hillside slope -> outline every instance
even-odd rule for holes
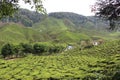
[[[42,35],[38,32],[30,28],[27,28],[19,24],[11,23],[6,23],[8,24],[4,24],[4,25],[0,27],[0,42],[3,43],[1,42],[6,43],[8,42],[13,43],[28,42],[45,41],[43,40],[45,40],[43,36],[44,35]]]
[[[88,40],[96,38],[101,38],[109,40],[110,39],[119,39],[119,33],[111,33],[107,32],[105,29],[101,29],[97,28],[103,26],[95,24],[99,22],[99,21],[100,20],[96,21],[94,17],[88,17],[73,13],[65,12],[50,13],[48,16],[43,18],[43,15],[42,15],[38,13],[33,12],[26,10],[21,10],[20,15],[24,17],[19,18],[21,19],[17,21],[17,18],[8,18],[11,20],[5,19],[2,19],[4,23],[4,20],[7,20],[11,22],[0,24],[0,35],[3,35],[1,36],[0,37],[0,43],[9,42],[13,42],[17,43],[22,42],[34,42],[45,41],[62,42],[78,42],[82,40]],[[28,25],[30,20],[31,21],[33,22],[29,24],[32,24],[32,27],[24,28],[28,26],[19,25],[20,23],[23,24],[21,21],[25,22],[26,25]],[[17,24],[13,23],[11,21],[16,22],[16,23]],[[101,20],[99,24],[103,23],[102,22]],[[96,22],[94,22],[95,20]],[[103,24],[105,24],[104,22]],[[3,25],[4,24],[6,25]]]
[[[111,33],[104,29],[100,30],[99,29],[91,28],[86,25],[85,27],[76,27],[76,23],[75,25],[70,19],[65,18],[61,19],[53,17],[48,17],[44,19],[44,20],[34,24],[32,28],[35,29],[35,30],[40,32],[40,33],[48,35],[53,41],[62,42],[78,42],[82,40],[88,40],[97,38],[100,39],[100,38],[102,39],[106,39],[106,40],[110,39],[114,39],[118,36],[116,35],[110,36],[112,35]]]
[[[0,21],[5,22],[12,22],[19,23],[19,22],[23,24],[24,26],[28,27],[32,27],[34,24],[35,23],[43,21],[45,17],[52,17],[58,19],[67,19],[74,24],[76,28],[83,27],[91,29],[92,28],[100,29],[102,28],[104,29],[109,26],[108,23],[108,22],[94,16],[85,16],[78,14],[70,12],[57,12],[49,13],[48,16],[38,13],[34,11],[30,11],[26,9],[19,9],[18,13],[15,13],[14,17],[7,17],[0,20]]]
[[[68,19],[73,22],[76,26],[77,28],[82,27],[92,29],[90,28],[101,29],[101,28],[104,29],[107,27],[108,27],[108,23],[105,21],[94,16],[85,16],[70,12],[54,12],[49,14],[48,13],[49,17],[53,17],[59,19],[64,19],[64,18]]]
[[[43,19],[45,20],[35,24],[32,28],[36,30],[37,31],[38,31],[43,34],[47,34],[53,41],[62,42],[77,42],[83,39],[90,39],[90,36],[87,35],[79,32],[76,28],[74,22],[73,24],[70,20],[66,19],[58,19],[51,17],[45,19]]]

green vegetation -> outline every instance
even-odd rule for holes
[[[33,24],[33,28],[35,28],[37,30],[41,30],[41,32],[46,32],[53,31],[54,33],[54,29],[56,32],[56,30],[60,31],[58,30],[67,30],[67,27],[69,27],[65,25],[63,21],[64,20],[58,19],[57,19],[50,17],[51,18],[47,18],[42,21],[43,22],[37,23],[34,25]]]
[[[40,41],[45,42],[50,41],[48,42],[71,43],[78,43],[82,40],[92,40],[94,36],[95,37],[106,40],[113,39],[119,39],[119,34],[117,35],[113,35],[117,33],[112,33],[112,34],[107,31],[102,27],[107,27],[107,26],[106,22],[102,23],[103,21],[91,16],[92,17],[87,17],[73,13],[60,12],[56,13],[51,13],[46,17],[41,14],[34,12],[32,12],[28,10],[20,9],[19,12],[19,14],[15,14],[15,16],[10,18],[11,17],[5,18],[4,18],[0,21],[2,21],[0,24],[0,35],[3,35],[1,36],[0,37],[0,43],[1,45],[8,42],[12,43],[12,42],[16,43],[20,43],[22,42],[27,43],[42,42]],[[29,27],[25,28],[26,26],[30,26]],[[8,22],[7,24],[4,22]],[[16,22],[18,24],[15,24]],[[28,28],[30,27],[31,25],[31,28]],[[13,23],[14,21],[15,23]],[[8,35],[9,33],[9,37]],[[19,39],[18,37],[19,35]]]
[[[69,80],[119,80],[120,61],[120,40],[119,42],[120,37],[119,32],[109,32],[102,27],[106,24],[106,22],[102,25],[101,21],[97,21],[95,17],[87,17],[72,13],[52,13],[47,16],[49,17],[44,17],[40,14],[24,10],[22,11],[21,9],[19,17],[21,16],[21,20],[20,18],[17,22],[17,18],[10,18],[9,17],[9,22],[5,23],[8,19],[8,18],[4,18],[0,24],[0,50],[1,54],[0,55],[0,80],[42,80],[40,79],[47,80],[45,79],[54,80],[62,79]],[[98,47],[92,44],[96,42],[98,42]],[[26,27],[26,25],[30,26],[32,27]],[[15,22],[17,23],[12,23]]]
[[[15,16],[9,17],[5,17],[0,20],[4,23],[6,22],[10,22],[21,23],[25,26],[28,27],[32,27],[33,23],[36,23],[44,19],[44,15],[34,11],[30,11],[26,9],[19,9],[19,11],[15,14],[13,15]]]
[[[28,27],[32,27],[34,24],[35,23],[46,21],[45,19],[44,21],[45,18],[50,19],[50,18],[59,19],[64,20],[65,25],[69,26],[70,27],[74,26],[75,27],[71,29],[75,29],[74,28],[78,29],[82,27],[83,28],[87,28],[92,29],[90,28],[94,29],[92,28],[97,29],[105,29],[109,26],[107,21],[100,19],[94,16],[85,16],[74,13],[68,12],[56,12],[48,14],[48,16],[46,15],[44,15],[34,11],[30,11],[25,9],[18,9],[20,10],[16,13],[15,13],[13,17],[5,17],[0,20],[3,22],[10,22],[21,23],[25,26]]]
[[[8,56],[13,55],[15,53],[14,50],[13,45],[9,44],[7,44],[3,46],[1,51],[1,55],[2,54],[4,58]]]
[[[53,53],[59,53],[63,51],[63,50],[67,47],[61,44],[56,44],[52,45],[51,43],[51,45],[47,45],[43,43],[39,44],[41,43],[30,44],[24,43],[20,43],[19,45],[15,45],[8,43],[4,45],[3,46],[1,50],[1,55],[6,59],[10,59],[14,58],[23,57],[28,54],[43,55],[51,55]]]
[[[0,39],[0,43],[1,45],[5,43],[9,43],[7,42],[12,43],[19,43],[24,42],[25,43],[32,42],[36,42],[46,40],[42,37],[44,36],[42,33],[42,35],[38,32],[37,32],[34,30],[30,28],[27,28],[23,26],[20,24],[10,23],[6,23],[8,24],[4,24],[4,25],[0,27],[0,36],[1,34]]]
[[[72,22],[72,23],[76,26],[74,27],[78,29],[82,27],[83,28],[94,29],[92,28],[97,29],[102,29],[100,28],[106,29],[104,28],[108,27],[108,25],[106,21],[104,21],[101,19],[97,17],[93,16],[86,16],[88,17],[74,13],[68,12],[53,12],[55,13],[51,13],[50,12],[49,17],[53,17],[59,19],[67,19]]]
[[[120,41],[111,41],[113,42],[109,42],[94,48],[88,49],[81,51],[77,48],[60,54],[45,56],[36,56],[30,55],[24,58],[21,58],[13,60],[0,60],[0,79],[11,79],[9,80],[16,79],[28,80],[47,79],[72,79],[93,80],[97,80],[95,79],[102,80],[113,80],[114,76],[119,70],[120,62],[119,64],[120,53],[119,55],[120,47]],[[117,76],[114,80],[116,80]]]
[[[106,0],[100,0],[96,1],[96,2],[93,8],[93,9],[96,14],[96,16],[98,16],[109,21],[110,26],[109,30],[116,30],[120,29],[119,25],[118,27],[119,23],[119,16],[120,12],[119,14],[120,8],[118,7],[120,7],[119,3],[120,5],[120,1],[116,0],[108,0],[110,1]]]
[[[0,1],[0,11],[1,9],[0,14],[0,19],[4,17],[13,16],[13,15],[19,8],[19,1],[11,0],[13,1]],[[42,1],[40,0],[36,1],[32,0],[26,1],[22,0],[23,2],[27,4],[27,3],[32,6],[31,7],[31,8],[35,8],[36,10],[36,11],[44,13],[46,12],[42,4]],[[34,4],[31,4],[32,2]]]

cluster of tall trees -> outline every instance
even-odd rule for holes
[[[42,55],[46,55],[47,54],[48,55],[54,53],[58,53],[64,50],[65,46],[61,45],[51,45],[53,46],[42,44],[36,43],[32,45],[33,44],[21,43],[19,45],[15,45],[8,43],[4,45],[1,50],[1,54],[4,58],[8,59],[12,58],[23,57],[27,55],[28,54]]]

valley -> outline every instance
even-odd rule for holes
[[[50,13],[46,15],[39,14],[39,13],[23,9],[21,9],[19,13],[19,15],[15,13],[15,17],[1,19],[0,24],[0,75],[0,80],[116,80],[120,79],[119,77],[120,63],[120,32],[119,30],[115,31],[111,31],[107,30],[108,26],[108,22],[97,18],[93,16],[83,16],[75,13],[65,12],[58,12]],[[70,46],[72,46],[72,48],[67,50],[66,49]],[[96,44],[95,42],[97,42],[97,46]]]

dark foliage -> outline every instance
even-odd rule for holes
[[[118,21],[120,17],[120,0],[98,0],[95,5],[94,8],[96,8],[95,12],[96,10],[96,15],[108,20],[109,20],[110,28],[108,29],[113,30],[118,27],[114,24],[116,24],[116,21]]]
[[[18,2],[19,4],[19,0],[0,0],[0,19],[4,17],[10,16],[14,16],[12,15],[18,10],[19,6]],[[42,3],[42,1],[40,0],[23,0],[25,4],[26,3],[30,3],[28,4],[31,5],[31,8],[35,8],[37,12],[38,11],[44,13],[46,13],[46,11],[43,6]],[[31,4],[32,3],[34,4]]]
[[[5,44],[2,48],[1,50],[1,54],[2,54],[4,58],[8,56],[13,55],[15,53],[14,50],[14,46],[13,45],[8,43],[9,44]]]
[[[0,0],[0,18],[8,16],[12,16],[15,11],[16,13],[16,11],[18,8],[19,7],[17,3],[18,3],[18,0]]]
[[[2,47],[1,52],[1,53],[5,59],[6,57],[10,58],[23,57],[29,53],[38,55],[42,55],[44,52],[44,55],[48,55],[46,53],[50,54],[53,53],[58,53],[64,50],[64,46],[58,45],[54,45],[54,46],[42,44],[37,43],[32,45],[27,43],[20,43],[19,45],[15,45],[11,44],[7,43],[9,44],[6,44]]]
[[[54,46],[49,48],[49,53],[57,53],[61,52],[64,48],[63,46]]]
[[[34,44],[33,48],[34,50],[35,55],[36,54],[40,54],[44,52],[46,52],[46,46],[41,44]]]
[[[20,45],[22,48],[22,52],[25,53],[32,53],[33,52],[33,48],[32,45],[24,43],[21,43]]]
[[[116,72],[112,79],[113,80],[120,80],[120,71]]]

